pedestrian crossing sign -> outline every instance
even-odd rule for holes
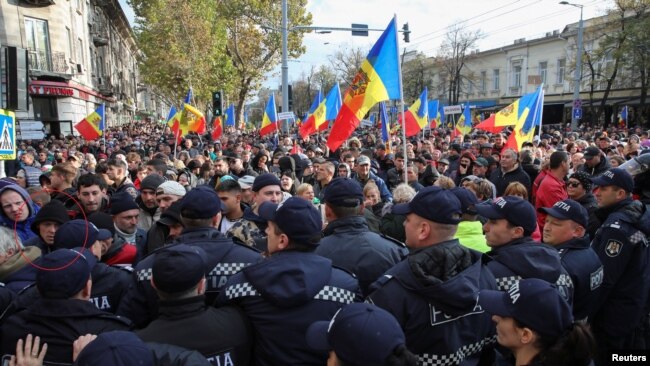
[[[13,160],[16,158],[15,129],[15,113],[8,110],[0,109],[0,160]]]

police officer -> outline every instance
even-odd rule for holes
[[[252,185],[253,199],[253,203],[251,207],[245,209],[243,218],[234,224],[227,232],[227,237],[235,237],[251,247],[255,247],[262,251],[266,251],[266,221],[258,215],[259,208],[262,203],[268,201],[277,204],[281,202],[282,198],[282,193],[279,178],[271,173],[265,173],[256,177]]]
[[[462,212],[460,200],[451,192],[434,186],[424,188],[408,203],[393,206],[393,213],[406,216],[405,224],[406,244],[411,250],[411,255],[385,273],[371,288],[371,293],[367,301],[385,309],[396,317],[406,336],[406,346],[412,352],[418,355],[420,364],[453,365],[478,365],[483,357],[491,357],[495,331],[489,316],[477,306],[478,291],[482,289],[497,289],[494,277],[483,263],[480,253],[464,247],[454,238]]]
[[[336,178],[329,183],[324,192],[325,208],[325,216],[329,223],[324,232],[325,237],[321,241],[315,253],[330,259],[334,265],[341,267],[355,274],[359,280],[359,284],[364,295],[368,295],[368,287],[385,272],[404,258],[409,253],[403,244],[370,231],[365,219],[362,215],[364,195],[360,186],[355,180],[347,178]]]
[[[215,191],[207,186],[198,186],[187,193],[180,203],[181,217],[184,227],[183,232],[176,238],[175,242],[200,247],[207,253],[206,262],[210,271],[207,276],[206,295],[206,304],[212,304],[229,277],[238,272],[247,266],[262,260],[261,254],[254,249],[241,244],[236,243],[231,239],[225,237],[217,228],[221,218],[221,201]],[[158,312],[158,297],[150,282],[153,263],[156,250],[136,265],[132,282],[118,309],[118,313],[132,319],[137,329],[147,325],[155,316]]]
[[[357,280],[350,274],[333,266],[331,261],[313,253],[319,243],[322,223],[320,214],[311,202],[298,197],[290,197],[281,206],[266,201],[259,209],[259,216],[269,220],[267,230],[269,258],[257,264],[251,265],[229,279],[217,301],[217,305],[236,304],[242,308],[255,328],[255,347],[253,363],[257,365],[322,365],[326,363],[327,352],[311,350],[304,337],[308,327],[316,321],[331,319],[338,309],[361,298]]]
[[[539,208],[547,214],[543,234],[543,242],[552,246],[559,252],[563,266],[570,274],[574,287],[573,315],[576,320],[587,320],[592,311],[593,305],[598,298],[598,292],[603,279],[603,266],[598,256],[590,246],[586,230],[588,223],[588,212],[580,203],[570,199],[556,202],[551,208]]]
[[[534,207],[529,202],[514,196],[504,196],[494,201],[481,204],[475,206],[478,214],[488,219],[483,227],[485,232],[487,244],[492,248],[487,254],[493,259],[487,264],[495,277],[499,290],[507,291],[512,284],[523,278],[536,278],[557,284],[561,293],[570,304],[572,303],[573,287],[571,279],[567,271],[562,267],[559,253],[553,248],[533,241],[530,236],[536,228],[536,213]]]
[[[241,310],[228,306],[219,308],[207,307],[205,303],[206,275],[209,269],[205,263],[206,253],[201,247],[179,244],[159,250],[155,256],[152,269],[152,283],[161,301],[158,318],[136,334],[146,342],[154,342],[174,345],[199,351],[214,365],[248,365],[252,348],[252,329]]]
[[[596,214],[603,224],[597,231],[591,245],[604,265],[604,277],[599,301],[595,305],[595,313],[591,323],[601,351],[600,362],[604,362],[605,352],[613,350],[641,348],[636,342],[635,334],[647,312],[648,294],[650,290],[650,253],[647,236],[650,232],[650,211],[645,210],[644,205],[639,201],[633,201],[631,196],[634,186],[633,178],[623,169],[613,168],[590,180],[599,187],[594,191],[598,206]]]
[[[18,340],[29,334],[40,337],[41,341],[48,344],[48,350],[44,362],[72,364],[72,344],[80,335],[95,334],[113,330],[127,330],[131,327],[129,321],[98,309],[90,300],[92,288],[91,271],[97,261],[94,256],[81,248],[74,249],[59,249],[43,257],[41,261],[36,280],[36,286],[40,294],[41,298],[23,310],[9,317],[3,322],[1,350],[3,354],[13,354]]]
[[[90,301],[101,310],[113,313],[115,313],[122,297],[129,284],[133,269],[128,266],[110,266],[100,261],[102,248],[100,241],[110,238],[112,234],[107,229],[99,229],[89,222],[82,220],[71,220],[60,226],[55,235],[53,245],[55,249],[67,248],[84,247],[89,249],[90,253],[96,257],[98,262],[91,269],[93,284]]]

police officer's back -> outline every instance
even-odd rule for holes
[[[633,179],[627,172],[619,168],[614,168],[591,180],[597,187],[595,194],[599,207],[595,212],[603,224],[597,231],[591,245],[604,265],[604,277],[600,296],[595,308],[595,313],[591,323],[601,352],[629,348],[639,348],[635,338],[635,331],[641,326],[642,320],[647,315],[648,295],[650,288],[650,250],[648,246],[648,236],[650,232],[650,213],[640,201],[633,201],[630,195],[634,187]]]
[[[323,195],[326,204],[325,213],[329,223],[324,232],[325,236],[321,241],[315,253],[330,259],[334,265],[348,270],[356,275],[363,293],[368,294],[368,287],[386,271],[404,258],[409,253],[400,242],[388,239],[370,231],[364,217],[360,214],[363,209],[363,193],[359,184],[354,180],[347,178],[335,178],[326,188]]]
[[[211,269],[207,276],[206,303],[211,305],[229,277],[251,264],[262,260],[261,254],[254,249],[234,242],[218,231],[217,226],[221,218],[221,201],[214,190],[206,186],[200,186],[193,189],[185,195],[181,202],[181,219],[185,227],[181,235],[176,238],[175,242],[200,247],[207,253],[206,263]],[[131,284],[118,310],[118,314],[123,315],[132,320],[137,328],[141,328],[147,325],[155,316],[158,312],[158,297],[150,283],[152,266],[157,251],[153,253],[143,259],[135,268]]]
[[[152,269],[152,280],[160,300],[159,316],[145,328],[136,333],[146,342],[153,342],[171,344],[201,352],[212,364],[225,365],[248,365],[252,348],[252,330],[242,311],[234,307],[224,307],[220,308],[208,307],[205,303],[206,275],[209,270],[205,262],[206,254],[200,247],[181,244],[159,250],[156,254]]]
[[[99,334],[106,331],[117,330],[128,330],[130,324],[127,320],[97,309],[90,301],[92,283],[91,270],[96,260],[93,255],[79,248],[78,250],[60,249],[42,257],[36,281],[36,285],[42,298],[23,310],[4,320],[1,350],[3,354],[13,354],[18,340],[29,334],[40,337],[41,341],[48,344],[48,350],[45,358],[45,362],[72,363],[72,344],[79,336],[87,334]]]
[[[579,203],[570,199],[556,202],[551,208],[540,208],[547,214],[543,234],[543,241],[557,249],[561,257],[562,265],[570,274],[574,287],[573,314],[575,319],[586,321],[592,312],[593,306],[597,300],[599,291],[603,278],[603,266],[598,256],[590,246],[586,230],[589,221],[587,210]]]
[[[558,285],[558,289],[568,302],[572,304],[573,288],[571,279],[568,273],[562,266],[558,252],[550,246],[533,241],[530,236],[536,229],[536,215],[534,207],[529,202],[514,196],[504,196],[494,201],[476,205],[478,214],[488,219],[484,227],[487,243],[492,249],[487,253],[492,259],[487,265],[495,276],[498,288],[503,291],[507,291],[512,284],[523,278],[538,278]]]
[[[491,346],[494,342],[494,329],[490,317],[477,306],[476,300],[481,289],[496,289],[495,278],[483,263],[481,254],[463,246],[454,237],[461,214],[461,203],[452,192],[436,187],[426,187],[419,192],[410,203],[397,205],[392,209],[395,214],[407,215],[405,223],[406,243],[412,251],[407,258],[392,268],[371,286],[371,293],[367,301],[385,309],[396,317],[405,332],[407,349],[418,355],[421,364],[458,365],[476,365],[490,360],[493,354]]]
[[[260,215],[269,221],[267,231],[269,258],[257,264],[251,265],[229,279],[217,301],[218,305],[237,304],[244,310],[255,330],[254,365],[324,365],[327,358],[327,352],[312,351],[305,342],[305,332],[314,321],[330,319],[339,308],[360,298],[358,282],[352,275],[333,266],[330,260],[312,253],[319,242],[322,222],[320,214],[308,200],[292,196],[279,206],[269,202],[263,203],[259,210]]]

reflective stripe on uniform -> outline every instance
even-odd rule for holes
[[[355,296],[354,292],[344,289],[332,286],[324,286],[314,297],[315,300],[320,300],[336,302],[347,304],[354,302]],[[225,293],[227,298],[232,300],[237,298],[246,297],[259,296],[259,293],[250,283],[247,282],[243,283],[238,283],[230,286],[225,289]]]
[[[431,354],[422,354],[418,355],[418,365],[423,366],[434,366],[457,365],[459,364],[468,357],[480,352],[486,346],[496,342],[496,334],[472,344],[462,346],[454,353],[445,355]]]

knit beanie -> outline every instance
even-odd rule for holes
[[[148,189],[153,191],[155,192],[159,185],[166,181],[165,180],[162,176],[161,176],[157,174],[153,173],[155,174],[150,174],[145,177],[141,182],[140,186],[140,190]]]
[[[38,226],[41,222],[50,221],[58,223],[60,225],[69,221],[70,220],[68,215],[67,210],[64,205],[60,200],[55,199],[44,205],[36,215],[30,227],[33,232],[37,234],[39,233]]]
[[[125,192],[115,193],[111,198],[110,203],[110,211],[111,215],[116,215],[125,211],[136,209],[140,209],[137,204],[129,193]]]
[[[592,189],[591,175],[583,171],[576,171],[568,178],[572,178],[578,180],[582,185],[587,192],[590,192]]]

